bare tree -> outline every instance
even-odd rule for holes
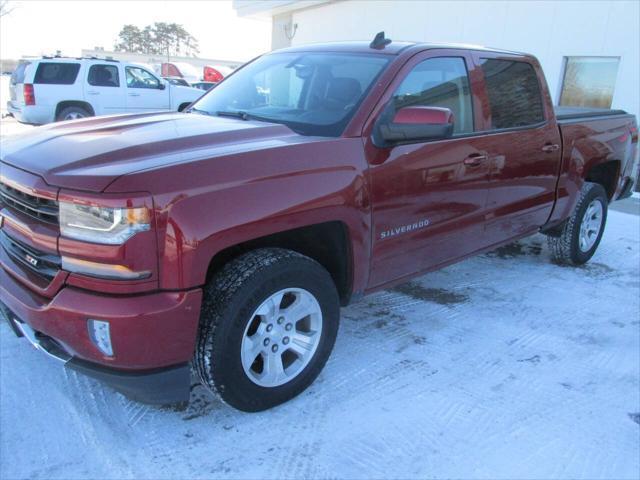
[[[10,4],[9,0],[0,0],[0,17],[2,17],[11,13],[15,8],[15,6]]]

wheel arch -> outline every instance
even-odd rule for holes
[[[82,108],[88,111],[93,116],[95,116],[95,111],[93,107],[89,102],[78,100],[64,100],[66,101],[59,102],[56,106],[55,115],[54,113],[54,118],[57,119],[59,114],[66,108],[74,106]]]
[[[613,199],[618,184],[619,174],[620,176],[621,162],[618,160],[607,160],[593,165],[591,165],[584,178],[585,181],[599,184],[606,190],[609,201]]]
[[[348,304],[353,291],[353,258],[350,235],[347,225],[340,221],[331,221],[290,229],[251,239],[225,248],[217,252],[210,260],[207,270],[206,282],[228,262],[249,251],[261,248],[275,247],[291,250],[312,258],[324,267],[330,274],[336,286],[342,306]]]

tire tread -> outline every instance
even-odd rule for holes
[[[224,403],[229,404],[225,399],[224,385],[219,385],[214,376],[215,365],[210,364],[213,360],[213,347],[221,330],[220,326],[232,313],[231,305],[235,296],[245,287],[248,280],[275,265],[295,261],[298,267],[300,262],[308,263],[309,267],[324,269],[318,262],[297,252],[280,248],[260,248],[243,254],[227,263],[217,272],[213,276],[204,288],[203,300],[198,335],[196,342],[196,350],[193,361],[195,370],[202,383],[209,388],[214,395]],[[257,407],[245,410],[250,411],[256,411],[261,409]]]
[[[579,224],[582,218],[582,206],[595,190],[606,198],[605,192],[602,186],[596,183],[588,182],[584,182],[580,192],[580,196],[571,216],[565,221],[560,230],[558,235],[551,235],[547,236],[547,242],[554,263],[561,265],[578,265],[584,263],[576,259],[574,241],[575,236],[580,227]],[[603,230],[605,219],[603,219]]]

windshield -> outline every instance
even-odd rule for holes
[[[319,136],[340,136],[375,79],[387,64],[386,56],[327,53],[281,53],[263,56],[233,74],[194,104],[193,111],[213,115],[241,113],[237,118],[254,119],[285,124],[300,134]]]

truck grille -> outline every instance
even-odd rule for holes
[[[0,200],[9,207],[19,211],[39,220],[52,224],[58,225],[58,202],[29,194],[8,185],[4,183],[0,183]]]
[[[44,253],[27,246],[20,242],[12,238],[2,230],[0,230],[0,244],[7,254],[17,262],[27,267],[32,271],[46,278],[51,279],[55,276],[60,269],[60,257],[53,255]]]

